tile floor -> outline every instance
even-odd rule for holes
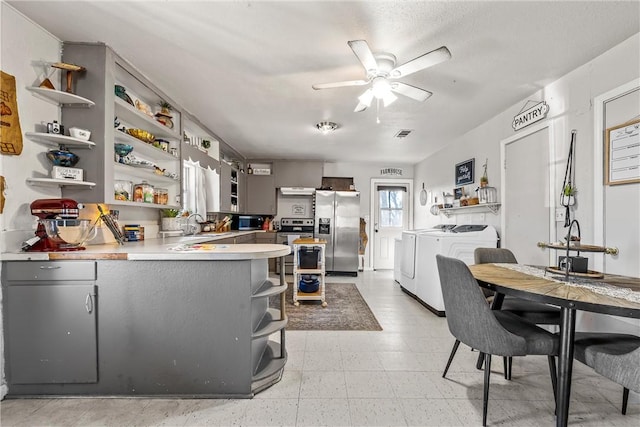
[[[6,399],[0,403],[0,423],[3,427],[16,426],[367,426],[454,426],[481,425],[483,375],[475,367],[476,353],[461,345],[446,380],[440,377],[454,339],[449,335],[445,318],[437,318],[400,290],[389,271],[360,273],[359,278],[331,277],[331,281],[355,281],[384,330],[380,332],[354,332],[291,331],[286,334],[289,358],[282,381],[251,399],[233,400],[197,399],[90,398],[84,399]],[[514,360],[512,382],[502,378],[502,363],[495,363],[491,381],[488,424],[507,426],[554,426],[552,394],[546,357],[527,357]],[[627,416],[620,415],[622,388],[596,374],[576,361],[573,377],[570,426],[640,426],[640,406],[632,395]]]

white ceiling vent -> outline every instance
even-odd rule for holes
[[[411,130],[403,129],[405,130],[400,130],[395,136],[395,138],[405,138],[413,131]]]

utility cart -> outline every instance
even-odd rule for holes
[[[293,241],[293,253],[294,257],[293,272],[294,279],[293,294],[293,302],[295,306],[299,306],[299,301],[310,300],[320,300],[323,308],[327,306],[325,298],[325,254],[326,240],[314,238],[300,238]]]

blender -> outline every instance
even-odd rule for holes
[[[39,218],[36,232],[34,237],[23,243],[22,251],[48,252],[85,250],[83,244],[95,237],[97,231],[89,219],[78,219],[80,209],[84,206],[71,199],[59,198],[61,199],[37,199],[30,204],[31,213]]]

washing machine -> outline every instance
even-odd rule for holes
[[[417,234],[432,233],[449,231],[457,226],[454,224],[439,224],[432,228],[408,230],[403,231],[402,234],[399,267],[400,272],[399,277],[399,282],[402,290],[411,295],[416,297],[417,285],[416,276]]]
[[[474,264],[474,252],[476,248],[485,247],[494,248],[498,246],[498,235],[496,229],[490,225],[459,225],[449,230],[416,234],[415,251],[416,262],[415,269],[415,296],[430,310],[438,316],[445,316],[445,308],[441,290],[436,258],[437,254],[460,259],[468,265]]]

